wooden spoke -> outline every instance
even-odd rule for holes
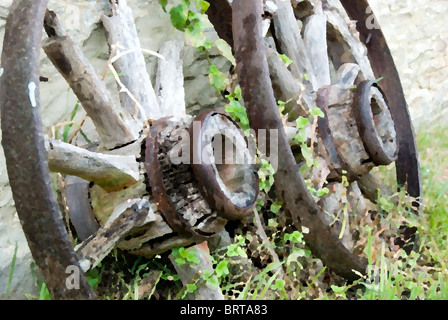
[[[114,75],[119,78],[118,86],[121,104],[126,111],[137,119],[144,120],[160,118],[162,115],[158,101],[148,73],[146,69],[146,65],[142,50],[134,22],[131,8],[128,7],[125,0],[111,1],[111,14],[107,16],[103,15],[101,19],[104,27],[106,31],[107,39],[110,49]],[[143,126],[143,120],[138,123]]]
[[[109,150],[129,143],[135,140],[139,137],[139,128],[135,126],[134,120],[114,102],[104,83],[99,77],[91,64],[80,48],[61,28],[54,13],[47,11],[46,18],[46,28],[49,38],[44,40],[42,47],[49,58],[68,83],[86,111],[94,123],[103,143]]]

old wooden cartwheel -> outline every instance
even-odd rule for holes
[[[18,213],[34,259],[41,270],[53,298],[77,299],[96,298],[83,276],[78,290],[67,290],[64,281],[68,265],[88,270],[115,246],[148,256],[174,248],[200,242],[217,234],[229,219],[240,219],[251,213],[258,194],[258,182],[247,141],[236,124],[225,114],[215,111],[204,112],[195,119],[189,116],[164,118],[148,124],[147,120],[178,113],[175,106],[159,105],[144,68],[142,57],[135,52],[130,62],[122,56],[114,65],[118,72],[136,75],[135,79],[121,79],[134,95],[121,91],[121,107],[117,106],[81,51],[63,30],[54,13],[46,11],[47,1],[15,0],[7,22],[2,60],[1,95],[3,142],[11,186]],[[396,183],[405,189],[416,212],[421,200],[420,174],[414,135],[397,71],[381,30],[368,28],[366,22],[371,12],[367,1],[340,1],[349,17],[357,22],[357,34],[327,1],[272,1],[276,8],[264,14],[261,0],[210,1],[208,15],[220,37],[232,46],[237,64],[236,69],[252,130],[278,130],[278,168],[275,178],[276,191],[292,216],[296,227],[306,226],[309,230],[306,240],[311,249],[335,272],[349,279],[355,279],[366,270],[366,263],[349,228],[341,221],[328,221],[328,213],[337,209],[344,192],[357,204],[352,221],[365,223],[366,200],[375,204],[378,188],[385,194],[394,193],[380,183],[372,171],[374,167],[396,163]],[[48,38],[42,47],[72,88],[93,121],[103,143],[92,151],[43,138],[39,110],[38,63],[43,18]],[[317,135],[310,137],[311,148],[322,161],[316,176],[316,187],[327,186],[331,192],[317,204],[309,192],[291,148],[277,107],[276,98],[287,100],[291,118],[296,117],[316,104],[326,115],[317,122]],[[85,240],[75,251],[68,238],[51,187],[48,166],[52,170],[82,177],[68,184],[81,201],[73,222]],[[111,4],[115,13],[102,21],[109,33],[109,44],[136,38],[122,35],[136,30],[114,30],[112,19],[132,19],[125,1]],[[404,235],[395,237],[395,244],[408,247],[415,230],[404,227]],[[289,69],[279,62],[277,52],[284,53],[294,61]],[[264,20],[271,23],[271,37],[264,38],[261,27]],[[210,161],[188,164],[198,152]],[[235,165],[226,165],[228,155],[240,157]],[[90,201],[96,218],[87,215]],[[87,198],[88,180],[95,184]],[[139,48],[138,43],[127,43],[126,48]],[[233,152],[226,153],[224,145],[230,145]],[[303,26],[303,37],[298,26],[298,20]],[[198,130],[194,131],[194,123],[199,123]],[[163,84],[169,87],[172,79]],[[210,133],[202,136],[208,127]]]

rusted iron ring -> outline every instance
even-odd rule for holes
[[[371,104],[371,91],[372,87],[377,88],[386,101],[386,97],[380,87],[373,81],[363,81],[358,85],[354,95],[353,110],[360,135],[362,139],[364,146],[374,163],[378,165],[388,165],[395,161],[397,157],[397,149],[395,149],[394,155],[387,152],[375,125],[374,116]]]
[[[149,184],[151,188],[153,196],[158,208],[169,226],[172,230],[180,235],[187,237],[194,237],[198,239],[206,239],[214,235],[212,234],[207,234],[194,230],[177,211],[168,192],[165,184],[161,165],[159,161],[159,152],[160,148],[159,141],[160,134],[166,126],[167,120],[172,117],[165,117],[158,120],[153,123],[146,139],[145,162],[145,166]]]
[[[225,113],[207,110],[199,114],[192,123],[189,129],[192,141],[190,145],[192,166],[200,191],[212,208],[216,210],[220,216],[228,220],[241,219],[251,214],[255,205],[259,191],[258,175],[253,166],[246,138],[238,125]],[[227,128],[232,128],[230,136],[223,131],[212,127],[216,116],[225,123]],[[216,138],[221,138],[226,142],[220,146],[226,149],[223,154],[216,156],[213,145]],[[228,156],[229,136],[233,145],[231,152],[232,160]],[[240,140],[233,142],[233,138]],[[229,181],[229,177],[235,178]]]

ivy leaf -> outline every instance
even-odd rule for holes
[[[314,108],[313,108],[309,111],[311,116],[318,117],[324,118],[325,117],[324,114],[320,108],[316,107]]]
[[[218,287],[219,285],[219,283],[218,278],[206,270],[204,270],[204,278],[206,279],[206,283],[212,286]]]
[[[210,84],[215,88],[217,92],[220,92],[225,89],[229,82],[227,75],[221,72],[216,66],[216,65],[211,64],[210,67],[209,74]]]
[[[296,120],[297,128],[299,129],[303,129],[305,127],[310,124],[309,119],[301,116],[299,116]]]
[[[285,284],[286,284],[285,280],[281,279],[276,279],[274,285],[272,287],[273,290],[284,290],[285,288]]]
[[[186,259],[190,262],[197,264],[200,264],[200,262],[199,258],[195,255],[194,251],[189,250],[187,251],[187,255]]]
[[[205,33],[202,29],[199,22],[189,26],[185,29],[185,38],[187,45],[190,45],[197,48],[203,47],[207,47],[207,39]]]
[[[293,62],[289,57],[284,54],[279,54],[279,56],[283,61],[286,65],[287,66],[291,65]]]
[[[221,54],[223,56],[232,63],[232,65],[236,66],[236,61],[232,53],[232,50],[230,46],[227,42],[222,39],[218,39],[215,43],[215,44],[217,48]]]
[[[282,203],[279,201],[275,201],[277,202],[272,203],[270,207],[271,212],[275,213],[275,214],[279,212],[280,208],[282,207]]]
[[[177,29],[181,31],[184,31],[187,25],[189,10],[187,6],[183,4],[179,4],[171,9],[169,13],[170,15],[170,19],[173,26]]]
[[[187,289],[189,293],[193,293],[197,288],[197,285],[193,283],[191,284],[187,284]]]
[[[187,257],[187,250],[184,248],[182,247],[178,249],[178,253],[182,258],[186,259]]]
[[[384,197],[379,197],[378,200],[379,207],[383,210],[387,212],[389,212],[394,209],[394,204],[388,199]]]
[[[159,0],[159,4],[160,4],[164,12],[167,12],[166,9],[167,4],[168,0]]]
[[[268,222],[268,226],[271,227],[272,227],[276,228],[279,224],[275,219],[269,219]]]
[[[320,197],[324,196],[325,195],[329,194],[330,191],[329,190],[327,187],[326,187],[322,188],[323,189],[317,191],[317,195]]]
[[[228,262],[224,260],[219,262],[215,269],[216,274],[218,277],[222,277],[227,275],[229,274],[228,263]]]
[[[284,108],[287,102],[280,100],[279,101],[278,99],[277,104],[279,108]]]
[[[239,116],[243,113],[245,112],[245,108],[237,101],[233,100],[231,100],[225,110],[226,112],[230,113],[234,113],[238,115]],[[238,117],[240,119],[241,121],[240,117]]]
[[[200,11],[203,15],[206,12],[210,5],[207,1],[200,0],[196,0],[196,5],[197,9],[200,9]]]
[[[186,263],[185,259],[184,259],[180,257],[179,257],[175,259],[175,262],[180,266],[184,266]]]
[[[299,130],[294,137],[294,141],[295,140],[301,143],[305,143],[306,142],[308,138],[307,133],[306,131],[302,129],[303,130]]]
[[[303,239],[303,235],[298,231],[297,230],[291,233],[285,233],[283,237],[283,240],[285,243],[289,241],[289,242],[296,243],[301,243]]]
[[[307,146],[302,146],[301,151],[302,155],[304,158],[306,162],[307,166],[311,168],[314,164],[314,161],[313,156],[311,150],[312,149]]]

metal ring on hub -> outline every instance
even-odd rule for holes
[[[379,114],[386,111],[387,107],[387,102],[383,93],[377,84],[373,81],[363,81],[358,86],[355,93],[353,105],[353,110],[360,135],[363,141],[366,150],[376,165],[388,165],[395,161],[397,157],[396,137],[387,137],[390,141],[383,142],[383,137],[379,134],[377,126],[374,119],[374,113]],[[379,110],[374,111],[373,108],[372,101],[382,105]],[[376,89],[377,93],[379,96],[375,97],[371,90]],[[394,144],[395,148],[391,148],[385,145],[387,144]],[[381,104],[380,102],[381,98],[385,100]]]
[[[151,188],[154,199],[165,220],[171,229],[181,235],[187,237],[192,237],[199,240],[209,238],[215,234],[205,233],[199,229],[194,229],[182,216],[177,210],[173,202],[172,203],[170,192],[168,192],[165,178],[163,174],[163,169],[159,159],[160,149],[159,139],[162,131],[166,126],[168,120],[172,117],[166,117],[158,120],[152,124],[150,131],[146,139],[145,162],[146,171],[148,176],[148,181]]]
[[[166,121],[169,117],[162,118],[153,123],[150,132],[146,139],[145,164],[148,180],[152,190],[152,193],[159,209],[162,213],[166,221],[172,230],[181,234],[191,233],[191,229],[187,225],[179,216],[171,200],[166,188],[161,171],[161,166],[158,159],[159,147],[158,137],[165,125]]]
[[[191,148],[191,159],[194,175],[197,180],[200,191],[212,208],[216,210],[220,216],[228,220],[241,219],[252,213],[259,193],[259,185],[258,176],[253,165],[253,158],[249,152],[247,140],[238,125],[226,114],[214,111],[206,110],[198,115],[190,126]]]

